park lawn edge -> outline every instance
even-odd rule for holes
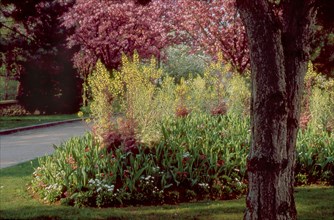
[[[19,116],[2,116],[0,119],[0,131],[4,131],[10,129],[14,129],[29,126],[40,125],[46,123],[54,122],[67,121],[65,120],[79,119],[79,117],[75,114],[64,114],[60,115],[39,115]]]
[[[190,203],[184,203],[176,205],[150,206],[134,206],[122,208],[106,208],[102,209],[94,208],[79,208],[64,206],[57,204],[52,205],[44,204],[33,198],[27,189],[32,176],[33,168],[38,166],[38,162],[36,158],[35,160],[19,164],[15,166],[6,168],[0,169],[0,219],[242,219],[245,206],[245,197],[236,200],[220,201],[201,201]],[[298,213],[298,219],[322,219],[327,220],[334,218],[334,203],[329,202],[334,200],[334,186],[312,185],[312,186],[297,187],[295,195]]]

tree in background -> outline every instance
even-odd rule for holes
[[[248,40],[250,44],[250,52],[252,79],[251,125],[252,135],[252,141],[250,153],[247,159],[248,185],[248,194],[246,200],[246,206],[245,219],[296,219],[296,210],[293,193],[294,181],[294,171],[296,156],[295,150],[299,120],[304,77],[306,73],[311,49],[310,44],[312,40],[313,33],[318,1],[314,0],[283,0],[279,1],[261,0],[256,1],[246,0],[236,0],[237,4],[246,29]]]
[[[230,62],[237,71],[244,72],[249,64],[248,48],[243,25],[236,11],[232,0],[225,1],[221,0],[208,1],[186,0],[163,0],[141,1],[130,0],[122,1],[114,0],[110,1],[102,0],[94,0],[90,1],[78,0],[73,7],[63,16],[64,24],[67,28],[75,28],[75,32],[69,37],[69,46],[80,45],[80,51],[74,56],[75,66],[86,72],[90,72],[95,63],[99,59],[110,69],[119,67],[122,53],[131,56],[135,49],[143,59],[153,56],[159,58],[163,57],[163,50],[168,46],[181,43],[191,46],[194,52],[200,50],[204,51],[211,56],[215,56],[222,51],[226,62]]]
[[[58,19],[60,15],[66,11],[70,4],[65,4],[52,0],[16,1],[15,2],[4,0],[2,10],[2,16],[12,19],[15,23],[11,27],[2,22],[2,27],[12,32],[0,41],[4,47],[2,54],[2,61],[6,66],[9,72],[15,71],[15,76],[20,83],[18,99],[28,110],[32,111],[37,109],[46,113],[64,113],[73,112],[77,110],[80,104],[81,94],[81,79],[72,65],[71,61],[74,51],[66,49],[66,38],[69,30],[61,27],[61,23]]]
[[[312,55],[312,59],[315,69],[319,72],[330,77],[334,77],[334,24],[334,18],[333,14],[334,8],[334,1],[330,0],[321,0],[320,8],[317,14],[316,25],[316,31],[314,39],[312,43],[312,50],[314,51]]]
[[[184,42],[191,46],[194,50],[203,50],[208,54],[214,57],[220,52],[223,54],[225,62],[229,62],[237,72],[242,73],[249,67],[249,59],[247,37],[241,19],[236,10],[235,4],[235,0],[217,0],[209,1],[187,0],[178,0],[171,3],[176,5],[170,7],[172,16],[172,22],[178,37],[181,37],[180,41]]]
[[[162,49],[171,43],[168,28],[164,23],[167,9],[164,4],[160,5],[155,1],[150,3],[147,1],[138,2],[133,0],[127,0],[123,1],[115,0],[110,1],[104,0],[93,0],[89,1],[81,0],[77,0],[73,7],[63,16],[65,28],[75,28],[74,32],[69,38],[68,46],[80,46],[80,51],[74,55],[75,66],[84,72],[90,72],[92,68],[99,58],[109,69],[117,69],[121,62],[122,53],[131,56],[135,50],[143,58],[149,58],[152,56],[159,58]]]

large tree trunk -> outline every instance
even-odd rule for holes
[[[237,0],[238,7],[247,32],[250,48],[252,79],[252,97],[251,110],[252,144],[248,158],[247,167],[249,183],[248,194],[246,200],[246,206],[245,219],[296,219],[296,211],[293,192],[296,141],[298,128],[300,107],[304,76],[307,69],[308,39],[311,35],[309,25],[312,20],[311,13],[310,1],[298,0],[282,0],[282,16],[278,16],[274,9],[274,5],[267,0]]]

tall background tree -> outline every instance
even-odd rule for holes
[[[244,0],[237,0],[237,5],[245,26],[250,46],[250,52],[252,79],[251,127],[252,133],[252,142],[247,164],[249,184],[249,189],[246,201],[247,208],[245,214],[245,219],[296,219],[296,211],[293,192],[294,181],[295,151],[300,112],[300,106],[303,89],[303,81],[307,68],[307,64],[309,60],[313,33],[318,1],[314,0],[284,0],[278,1],[260,0],[256,1]]]
[[[164,4],[160,6],[155,2],[127,0],[123,1],[114,0],[110,1],[102,0],[91,0],[93,1],[78,0],[70,10],[63,16],[64,22],[64,26],[68,28],[75,28],[75,32],[70,36],[68,43],[70,47],[78,45],[81,50],[75,54],[74,58],[75,66],[85,72],[89,72],[99,58],[109,69],[115,69],[119,67],[122,53],[128,55],[132,55],[136,50],[142,58],[149,58],[152,56],[159,58],[162,49],[172,42],[168,35],[169,31],[163,21],[166,17],[166,8]]]
[[[223,53],[224,61],[231,63],[238,72],[243,73],[249,65],[248,47],[244,28],[232,0],[225,1],[221,0],[208,1],[186,0],[162,0],[140,1],[130,0],[122,1],[114,0],[110,1],[102,0],[84,1],[78,0],[70,10],[63,17],[66,28],[75,28],[74,32],[69,38],[69,46],[79,45],[80,50],[74,57],[75,66],[84,72],[90,72],[98,58],[110,69],[119,67],[122,53],[130,55],[136,50],[142,58],[148,58],[153,55],[159,58],[164,56],[164,49],[171,45],[180,44],[185,44],[191,47],[193,52],[200,50],[213,57],[219,52]]]
[[[187,0],[180,0],[172,2],[175,6],[170,7],[173,15],[171,21],[175,32],[177,33],[176,38],[180,38],[179,41],[190,46],[195,50],[202,50],[214,58],[219,53],[223,54],[224,61],[229,63],[233,66],[235,71],[241,74],[245,72],[249,66],[248,42],[243,24],[235,6],[235,0],[217,0],[209,1]]]
[[[312,57],[312,61],[316,70],[321,73],[330,77],[334,77],[334,24],[334,17],[333,13],[334,9],[334,1],[330,0],[321,0],[319,4],[319,8],[316,19],[316,33],[311,45],[313,50]]]
[[[37,109],[42,112],[49,113],[67,113],[76,111],[80,105],[81,93],[81,80],[76,70],[72,67],[71,58],[75,50],[66,49],[66,38],[69,30],[61,27],[59,16],[66,11],[70,5],[50,0],[18,1],[14,2],[5,0],[1,2],[2,6],[2,16],[12,20],[15,24],[10,26],[2,22],[2,28],[8,29],[11,33],[6,36],[1,38],[2,48],[2,62],[7,68],[7,72],[12,72],[20,83],[18,99],[28,110],[33,111]]]

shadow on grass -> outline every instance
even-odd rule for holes
[[[203,219],[242,219],[244,208],[243,199],[238,201],[231,206],[230,204],[222,202],[207,202],[189,203],[172,206],[143,207],[111,208],[102,209],[92,208],[80,208],[57,206],[52,206],[41,205],[41,207],[29,206],[25,206],[17,208],[6,209],[6,210],[0,212],[0,216],[6,218],[6,217],[22,219],[91,219],[129,219],[133,220],[146,219]]]

